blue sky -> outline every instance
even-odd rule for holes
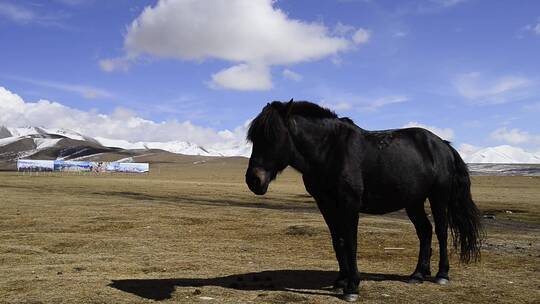
[[[12,1],[0,0],[0,85],[30,104],[42,99],[61,104],[70,111],[54,113],[84,113],[88,119],[100,114],[121,119],[142,119],[157,124],[173,123],[173,127],[154,130],[168,134],[153,138],[151,133],[138,138],[136,127],[118,132],[107,130],[95,135],[114,137],[128,136],[130,140],[162,140],[185,139],[185,122],[189,121],[189,127],[203,130],[201,137],[189,137],[193,141],[207,142],[220,139],[203,137],[227,129],[241,134],[241,125],[257,114],[268,101],[294,99],[312,101],[335,109],[338,114],[350,117],[364,129],[384,129],[415,125],[427,126],[459,145],[468,144],[480,147],[508,144],[531,150],[540,150],[540,1],[436,0],[399,1],[361,0],[198,1],[188,0],[168,1],[90,0]],[[43,114],[50,118],[11,120],[4,118],[3,124],[34,123],[60,126],[58,117]],[[64,127],[74,128],[72,121]]]

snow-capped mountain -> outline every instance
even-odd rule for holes
[[[510,164],[540,164],[540,152],[534,153],[528,152],[520,148],[507,145],[502,145],[500,146],[483,148],[476,151],[472,151],[469,153],[460,152],[463,158],[466,163],[487,163]]]
[[[226,155],[218,151],[214,151],[208,150],[202,147],[192,143],[188,142],[179,141],[161,142],[137,142],[133,143],[125,140],[116,140],[99,137],[96,137],[96,140],[102,145],[108,147],[113,147],[132,150],[135,149],[158,149],[166,151],[173,153],[189,155],[214,156],[233,156],[231,155]]]
[[[72,130],[64,129],[51,129],[40,127],[26,127],[12,128],[0,126],[0,156],[8,154],[11,158],[20,158],[30,156],[44,150],[62,145],[65,151],[71,145],[75,145],[85,150],[84,155],[92,152],[87,148],[89,147],[101,153],[110,149],[115,151],[122,150],[161,150],[177,154],[205,156],[249,156],[251,149],[249,145],[234,145],[228,144],[216,145],[208,149],[193,143],[181,141],[159,142],[130,142],[125,140],[109,139],[101,137],[93,138]],[[18,147],[10,147],[15,144]]]
[[[102,145],[108,147],[113,147],[125,149],[157,149],[167,151],[172,153],[188,155],[211,156],[240,156],[249,157],[252,148],[248,144],[242,145],[215,145],[211,148],[206,148],[193,143],[182,141],[156,142],[131,142],[124,140],[118,140],[96,137],[95,139]]]
[[[14,128],[9,128],[3,127],[3,129],[7,131],[10,137],[21,137],[31,135],[47,134],[46,133],[43,129],[29,126],[30,127]]]

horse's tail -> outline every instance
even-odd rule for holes
[[[451,199],[448,206],[448,220],[453,240],[453,244],[454,248],[460,248],[460,257],[461,261],[467,263],[472,260],[477,261],[480,257],[480,250],[483,233],[480,220],[482,215],[472,199],[470,188],[470,180],[468,168],[456,150],[448,144],[453,154],[454,162],[454,170]]]

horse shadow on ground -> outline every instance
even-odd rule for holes
[[[159,301],[171,298],[173,293],[177,287],[194,287],[215,286],[232,289],[239,290],[280,291],[288,291],[303,294],[324,295],[337,297],[341,295],[332,290],[331,286],[338,273],[332,271],[310,270],[273,270],[271,271],[266,271],[232,275],[212,278],[186,278],[164,279],[136,279],[112,280],[110,287],[148,299]],[[406,282],[409,277],[393,274],[361,273],[361,280],[366,281],[391,281]]]
[[[125,198],[143,202],[150,202],[175,205],[180,204],[189,205],[221,206],[229,206],[245,208],[252,208],[276,210],[295,212],[308,212],[313,213],[318,212],[315,202],[312,200],[308,200],[300,201],[292,199],[280,199],[278,203],[274,203],[263,199],[258,199],[247,201],[240,199],[231,199],[227,200],[223,199],[216,199],[192,197],[191,196],[173,195],[169,196],[165,195],[157,195],[128,191],[105,191],[101,192],[93,192],[90,194],[109,197],[113,196]]]

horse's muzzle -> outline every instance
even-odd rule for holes
[[[263,169],[256,167],[253,168],[249,167],[246,172],[246,183],[251,191],[257,195],[264,195],[267,191],[270,180],[270,174]]]

